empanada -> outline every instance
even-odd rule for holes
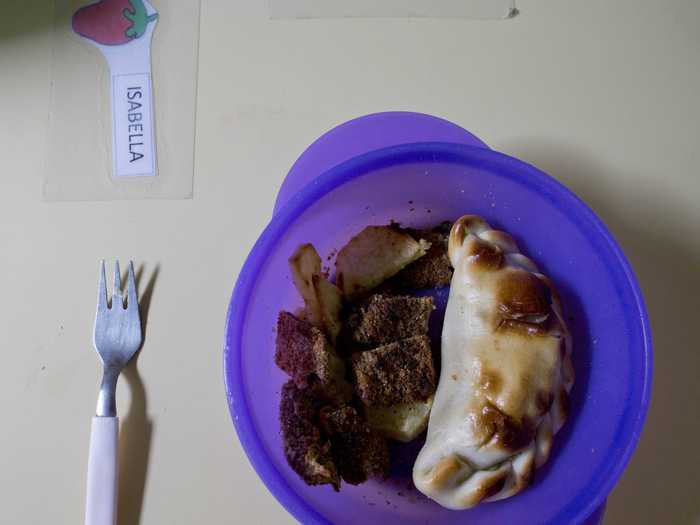
[[[413,480],[419,490],[445,507],[453,509],[469,508],[483,501],[492,501],[512,496],[529,485],[535,469],[547,461],[554,435],[566,419],[568,397],[574,378],[571,360],[571,339],[562,316],[558,295],[549,279],[540,273],[532,261],[520,253],[515,241],[506,233],[494,230],[478,216],[464,216],[455,223],[450,233],[448,253],[454,270],[442,334],[442,363],[441,374],[429,422],[427,440],[414,465]]]

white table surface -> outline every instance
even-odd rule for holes
[[[698,418],[700,351],[697,346],[700,251],[697,230],[700,220],[700,4],[696,0],[558,1],[518,1],[521,15],[510,21],[388,20],[268,21],[263,0],[206,0],[202,2],[194,196],[193,201],[44,203],[39,196],[47,127],[51,8],[50,0],[4,0],[0,22],[0,150],[3,162],[0,180],[0,334],[1,350],[0,411],[4,420],[0,437],[0,523],[73,525],[82,521],[89,425],[96,398],[99,366],[90,342],[98,259],[132,257],[145,264],[144,283],[157,271],[148,316],[147,340],[137,364],[119,383],[119,406],[123,419],[120,524],[294,523],[254,474],[238,442],[224,400],[221,360],[225,311],[235,278],[250,247],[270,217],[274,195],[290,165],[306,146],[325,130],[351,117],[382,110],[416,110],[445,117],[473,131],[493,147],[536,164],[572,188],[598,212],[618,238],[638,273],[650,310],[656,346],[654,399],[643,438],[626,474],[610,498],[607,524],[700,524]]]

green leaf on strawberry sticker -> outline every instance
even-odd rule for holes
[[[148,15],[146,8],[142,0],[129,0],[130,8],[125,8],[122,15],[132,23],[126,30],[125,35],[133,40],[139,38],[145,33],[149,23],[157,19],[158,14]]]

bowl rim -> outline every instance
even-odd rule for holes
[[[273,246],[290,224],[321,197],[348,182],[382,168],[412,162],[478,163],[483,168],[498,167],[499,172],[509,172],[533,179],[531,183],[541,192],[548,193],[588,222],[588,226],[605,241],[623,272],[636,304],[643,345],[642,349],[644,370],[640,402],[629,414],[625,411],[618,430],[625,419],[634,421],[625,446],[618,454],[614,465],[609,459],[598,472],[607,472],[603,480],[598,482],[596,487],[585,487],[579,494],[588,495],[586,503],[570,510],[568,505],[550,523],[581,523],[601,506],[624,471],[638,443],[650,403],[653,368],[653,352],[649,319],[639,284],[628,261],[617,242],[604,224],[582,200],[562,184],[532,165],[494,150],[454,143],[436,142],[420,142],[387,147],[357,156],[334,167],[319,176],[293,196],[272,218],[257,240],[242,267],[233,290],[226,317],[223,359],[224,382],[230,413],[241,444],[253,468],[270,491],[288,512],[303,523],[330,524],[327,520],[294,491],[268,457],[254,427],[242,382],[241,353],[241,337],[250,296],[265,259]],[[588,485],[594,485],[599,474]]]

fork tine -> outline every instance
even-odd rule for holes
[[[98,285],[98,305],[97,309],[99,313],[108,309],[107,298],[106,282],[105,273],[105,263],[102,259],[101,264]]]
[[[119,262],[115,260],[114,279],[114,283],[112,299],[112,308],[114,308],[115,304],[120,304],[123,309],[123,305],[124,307],[123,299],[121,283],[121,279]]]
[[[135,307],[138,312],[138,294],[135,281],[134,269],[133,265],[133,261],[129,261],[127,281],[127,310]]]

